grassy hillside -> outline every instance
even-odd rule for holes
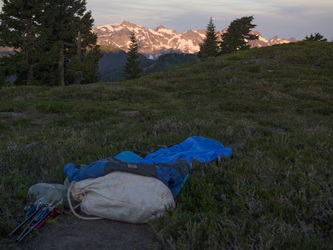
[[[198,163],[192,168],[191,176],[177,200],[177,207],[158,220],[152,222],[151,226],[162,243],[169,248],[271,248],[330,248],[333,244],[332,142],[333,114],[333,43],[303,42],[249,50],[187,65],[180,68],[153,74],[133,81],[50,88],[46,87],[31,87],[1,88],[0,93],[0,208],[0,236],[5,237],[22,219],[24,206],[28,201],[26,194],[29,187],[39,182],[64,182],[63,167],[69,162],[86,164],[118,153],[125,150],[137,150],[148,153],[157,150],[160,145],[170,145],[179,143],[190,136],[198,135],[215,139],[233,150],[234,156],[217,167],[214,163],[206,167]]]

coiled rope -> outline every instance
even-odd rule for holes
[[[74,209],[71,202],[70,194],[71,196],[71,190],[73,186],[73,185],[77,182],[73,181],[68,189],[67,194],[67,198],[70,209],[73,214],[77,217],[84,220],[95,220],[104,219],[100,217],[88,217],[82,216],[77,213],[76,214],[75,208],[76,208],[81,204],[78,204]]]

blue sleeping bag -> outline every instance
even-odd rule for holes
[[[204,163],[208,163],[213,161],[220,157],[229,157],[233,154],[230,148],[225,148],[219,141],[198,136],[192,136],[179,144],[168,148],[162,148],[150,154],[143,158],[132,152],[126,151],[122,152],[113,158],[123,161],[130,167],[144,165],[142,166],[156,165],[156,175],[145,175],[148,176],[152,176],[159,179],[169,187],[174,197],[178,195],[182,187],[189,175],[182,175],[172,167],[168,166],[186,159],[192,167],[193,159]],[[82,169],[75,168],[74,164],[70,163],[65,166],[64,171],[71,181],[79,181],[88,178],[96,178],[105,175],[105,170],[107,167],[108,162],[105,160],[101,160],[88,165]],[[166,166],[162,166],[164,162]]]

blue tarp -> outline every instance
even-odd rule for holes
[[[144,158],[142,158],[133,152],[125,151],[114,157],[129,163],[146,163],[150,164],[163,163],[173,163],[182,158],[188,160],[192,165],[193,159],[204,163],[208,163],[213,161],[220,157],[231,157],[232,153],[231,149],[224,147],[219,141],[198,136],[192,136],[179,144],[168,148],[162,148],[148,155]],[[64,167],[64,171],[71,181],[79,181],[88,178],[95,178],[103,175],[106,163],[102,160],[93,163],[85,167],[83,171],[75,168],[74,164],[70,163]],[[175,174],[173,168],[164,168],[158,167],[158,174],[157,178],[166,183],[165,179],[169,178],[180,179],[177,170]],[[178,181],[170,188],[174,197],[178,195],[183,185],[188,177],[188,174],[184,179],[182,178]]]
[[[225,147],[219,142],[215,140],[198,136],[190,137],[181,143],[177,145],[167,148],[162,148],[153,153],[149,154],[143,159],[139,162],[146,163],[163,163],[161,162],[171,163],[176,161],[180,158],[187,159],[191,164],[194,159],[204,163],[207,162],[211,162],[215,160],[219,157],[231,157],[232,153],[231,149]]]

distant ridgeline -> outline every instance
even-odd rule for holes
[[[107,24],[95,27],[91,30],[97,35],[97,44],[110,47],[115,47],[125,51],[127,51],[130,38],[130,33],[133,31],[139,43],[139,52],[148,56],[146,57],[175,52],[179,52],[187,54],[193,54],[198,52],[200,48],[200,45],[206,37],[206,29],[192,30],[188,30],[180,34],[175,30],[167,28],[161,25],[155,29],[146,28],[142,26],[126,21],[119,24]],[[262,47],[285,43],[296,42],[295,38],[286,39],[276,36],[271,39],[264,38],[259,31],[252,30],[251,33],[258,35],[259,39],[249,43],[251,47]],[[217,35],[220,40],[221,34],[225,33],[229,29],[225,28],[222,30],[217,30]]]
[[[103,55],[99,62],[99,72],[101,77],[100,82],[111,82],[118,81],[122,80],[122,76],[123,68],[127,60],[127,53],[120,49],[101,46],[101,50]],[[178,67],[184,64],[200,60],[198,56],[193,54],[170,53],[159,56],[157,60],[148,59],[146,56],[140,55],[138,60],[141,62],[140,66],[142,69],[142,75],[146,75],[148,74]]]

